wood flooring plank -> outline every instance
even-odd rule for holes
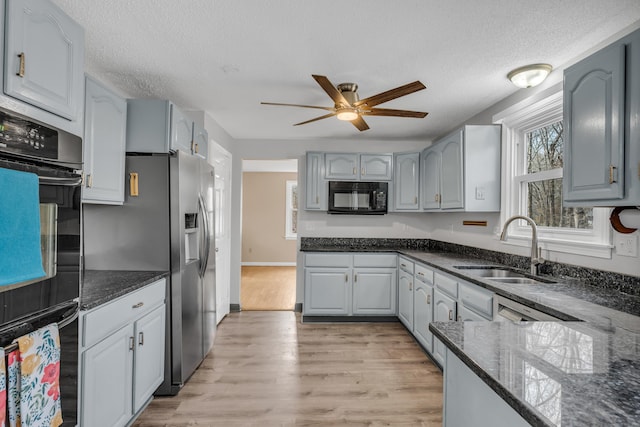
[[[252,311],[230,314],[221,322],[212,351],[177,396],[155,398],[135,423],[133,427],[170,426],[335,426],[439,426],[442,422],[442,375],[403,327],[397,323],[361,323],[303,324],[294,312]]]

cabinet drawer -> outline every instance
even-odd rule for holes
[[[351,267],[351,263],[352,255],[347,253],[305,253],[305,267]]]
[[[161,279],[136,291],[132,292],[102,306],[96,308],[84,314],[83,322],[82,343],[83,347],[89,347],[136,318],[164,302],[165,296],[165,279]]]
[[[414,266],[415,264],[407,259],[399,256],[398,261],[398,266],[400,269],[412,274],[414,273]]]
[[[354,254],[353,257],[353,267],[369,267],[392,268],[396,268],[397,259],[397,255],[393,254]]]
[[[460,300],[465,307],[470,308],[480,314],[483,314],[487,316],[491,319],[493,318],[493,293],[475,285],[461,282],[459,285]]]
[[[415,277],[419,280],[426,283],[433,284],[433,270],[432,270],[428,268],[423,265],[416,263],[414,268],[415,272]]]
[[[439,273],[434,273],[434,283],[436,287],[437,287],[447,294],[457,299],[458,291],[458,285],[457,281],[447,276],[445,276]]]

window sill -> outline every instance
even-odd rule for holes
[[[580,242],[561,239],[557,239],[546,237],[539,237],[538,241],[541,248],[548,251],[600,258],[612,259],[612,244],[603,244]],[[531,247],[531,238],[517,235],[509,235],[508,240],[501,243],[516,246],[527,247]]]

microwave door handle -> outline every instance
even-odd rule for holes
[[[358,194],[357,190],[353,190],[352,192],[352,196],[351,209],[353,210],[357,210],[358,208]]]

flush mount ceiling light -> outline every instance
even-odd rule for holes
[[[548,64],[533,64],[518,68],[508,73],[507,77],[515,86],[522,88],[528,88],[536,86],[543,82],[553,68]]]
[[[342,108],[338,110],[336,116],[338,120],[347,121],[352,121],[358,118],[359,116],[357,110],[353,108],[347,107],[346,108]]]

